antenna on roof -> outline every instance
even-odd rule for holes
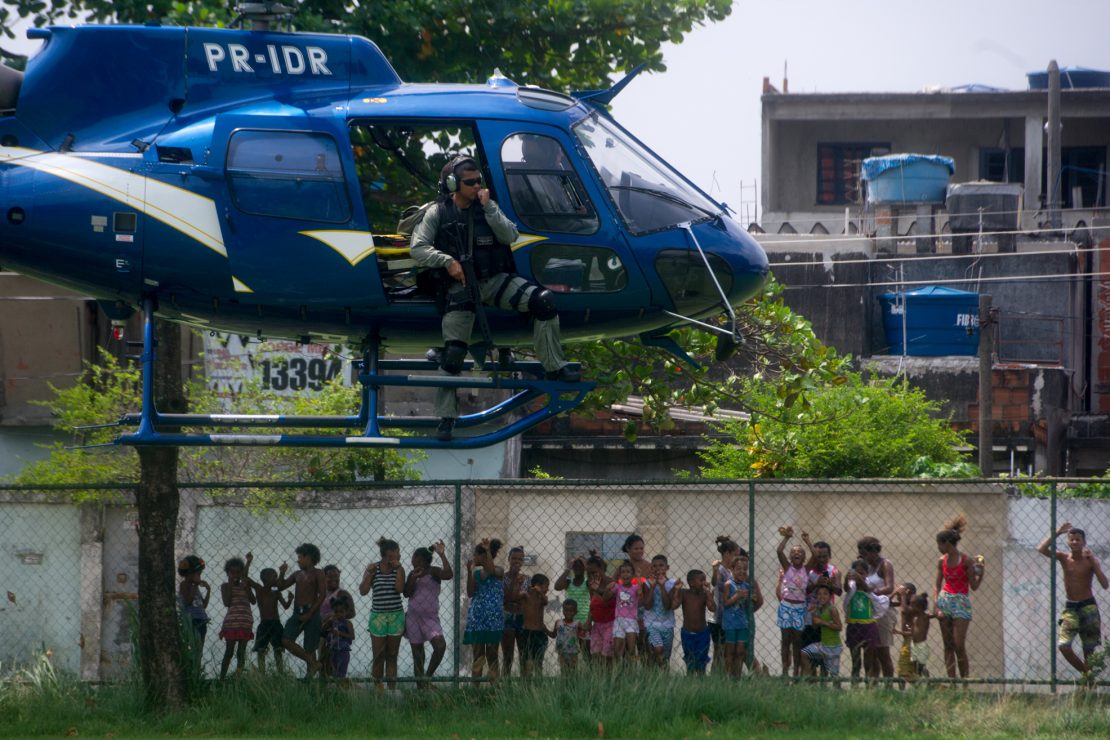
[[[294,9],[281,2],[240,2],[234,8],[239,14],[231,24],[242,27],[245,21],[250,21],[250,31],[270,31],[273,21],[290,20],[294,13]]]

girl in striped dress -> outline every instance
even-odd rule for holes
[[[237,557],[227,560],[225,566],[227,581],[221,585],[221,598],[227,610],[218,638],[226,641],[225,652],[222,660],[220,678],[225,679],[234,652],[236,658],[236,675],[240,675],[243,670],[247,646],[254,637],[253,630],[253,614],[251,606],[256,600],[254,592],[249,584],[248,571],[253,558],[252,553],[247,553],[245,561]]]
[[[398,653],[405,626],[405,620],[401,597],[405,582],[405,574],[400,562],[400,549],[397,542],[383,537],[378,540],[381,560],[368,566],[365,571],[359,590],[363,596],[373,591],[371,610],[368,627],[371,637],[373,655],[372,674],[379,686],[384,673],[390,689],[396,688],[397,662]]]

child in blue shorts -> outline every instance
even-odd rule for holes
[[[726,673],[734,677],[739,677],[745,664],[750,633],[749,609],[762,602],[762,597],[756,584],[748,582],[749,557],[742,549],[739,554],[733,561],[729,578],[724,585],[723,593],[722,626]]]
[[[642,592],[642,602],[649,659],[654,666],[664,668],[669,662],[672,653],[675,622],[674,610],[677,605],[673,598],[675,579],[668,578],[669,565],[665,555],[658,554],[651,561],[652,577]]]
[[[683,627],[681,631],[681,639],[688,673],[704,674],[709,663],[710,634],[706,619],[706,609],[715,609],[713,594],[704,572],[696,569],[688,572],[687,579],[689,586],[685,586],[680,579],[675,583],[672,592],[675,605],[681,603],[683,616]]]

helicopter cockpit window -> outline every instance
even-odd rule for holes
[[[405,209],[410,206],[417,206],[437,197],[439,176],[442,168],[450,159],[461,153],[474,156],[478,153],[474,128],[463,124],[424,125],[412,123],[354,121],[350,127],[350,137],[363,200],[372,232],[376,235],[393,234]]]
[[[596,212],[559,142],[550,137],[532,134],[515,134],[505,139],[502,146],[501,155],[513,210],[525,226],[533,230],[580,234],[592,234],[598,229],[599,223]]]
[[[627,272],[619,256],[613,250],[601,247],[557,244],[544,241],[532,246],[531,265],[536,281],[551,291],[561,293],[596,292],[615,292],[627,287]]]
[[[678,173],[614,124],[595,113],[577,124],[574,131],[610,195],[627,227],[635,235],[671,228],[682,223],[713,218],[721,211],[720,207],[683,179]]]
[[[232,196],[237,207],[250,214],[343,224],[350,219],[351,209],[336,141],[326,134],[302,132],[243,130],[233,134],[228,145],[227,170]]]

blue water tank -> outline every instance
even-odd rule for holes
[[[949,178],[955,171],[954,159],[945,156],[916,154],[893,154],[864,159],[861,168],[861,178],[868,183],[868,202],[875,204],[927,203],[944,203]]]
[[[937,286],[927,286],[914,291],[882,294],[878,297],[882,305],[884,330],[890,354],[902,354],[905,346],[905,354],[917,356],[975,355],[978,350],[979,332],[978,293]],[[905,345],[903,342],[903,324],[905,328]]]
[[[1110,88],[1110,72],[1080,67],[1065,67],[1060,69],[1061,89],[1106,88]],[[1030,90],[1048,90],[1048,74],[1046,70],[1027,73],[1027,77]]]

